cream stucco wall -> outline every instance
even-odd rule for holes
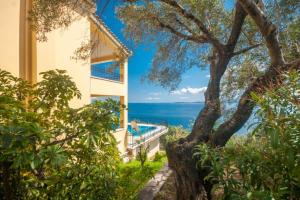
[[[123,119],[121,119],[123,124],[122,128],[113,133],[114,137],[115,137],[118,144],[118,148],[121,154],[125,153],[127,149],[127,136],[128,112],[128,62],[126,59],[121,65],[122,71],[121,69],[121,74],[123,81],[123,82],[112,81],[110,80],[100,78],[92,77],[90,78],[91,84],[91,94],[93,97],[102,96],[119,96],[121,100],[121,104],[125,105],[126,109],[123,110],[121,115]]]
[[[76,84],[82,95],[82,99],[75,99],[71,101],[71,106],[76,107],[80,107],[86,104],[90,104],[90,60],[78,60],[78,61],[73,58],[75,54],[74,53],[83,43],[90,40],[90,23],[87,17],[81,17],[74,22],[66,29],[59,29],[51,32],[48,36],[48,42],[38,42],[37,47],[37,71],[38,73],[50,70],[57,69],[61,69],[66,70]],[[41,80],[41,76],[38,76],[38,81]]]
[[[127,94],[126,91],[126,85],[123,83],[115,81],[93,77],[91,77],[91,94],[94,96],[123,96]]]
[[[159,138],[158,138],[154,140],[149,143],[149,150],[148,155],[147,153],[148,158],[153,158],[155,155],[160,149]]]
[[[73,22],[71,26],[64,30],[60,29],[53,31],[47,35],[48,42],[37,42],[37,73],[55,69],[64,69],[73,78],[82,94],[82,98],[80,100],[76,99],[72,100],[71,106],[78,107],[90,103],[90,60],[82,61],[77,61],[71,58],[74,54],[75,50],[80,47],[82,43],[90,40],[90,25],[91,23],[88,17],[79,17],[77,21]],[[20,49],[20,42],[24,33],[21,33],[20,28],[25,21],[21,16],[21,10],[25,9],[24,3],[20,0],[0,0],[0,7],[0,68],[10,72],[14,75],[19,77],[20,75]],[[42,76],[37,76],[38,81],[40,81]],[[79,15],[74,12],[75,15],[79,16]]]
[[[121,101],[121,104],[125,105],[126,109],[122,110],[123,114],[121,114],[122,118],[121,120],[122,120],[123,125],[121,125],[122,128],[114,132],[113,134],[118,144],[118,148],[121,154],[124,154],[127,150],[127,135],[128,113],[128,61],[126,60],[121,64],[123,69],[121,75],[122,73],[123,78],[123,82],[110,81],[110,80],[93,77],[90,78],[91,82],[91,95],[96,97],[99,96],[119,96]]]
[[[11,72],[14,76],[19,76],[19,41],[20,33],[19,29],[20,17],[20,0],[0,0],[0,68],[7,71]]]
[[[124,154],[126,152],[127,148],[127,132],[126,134],[127,130],[125,129],[120,129],[116,131],[113,134],[117,142],[117,146],[119,151],[120,151],[121,154]]]
[[[20,44],[24,39],[24,32],[20,31],[25,22],[26,18],[22,16],[22,12],[26,13],[26,9],[24,5],[25,0],[0,0],[0,68],[10,72],[14,75],[20,77],[20,64],[21,49],[22,49],[22,57],[36,53],[36,56],[31,57],[36,63],[36,73],[44,72],[49,70],[60,69],[66,70],[76,84],[82,94],[81,100],[73,99],[70,106],[78,107],[91,103],[91,96],[99,95],[100,96],[119,96],[123,99],[121,103],[128,107],[128,67],[127,60],[122,64],[123,70],[121,70],[123,77],[123,83],[118,83],[107,80],[103,80],[91,78],[91,59],[85,61],[72,59],[74,55],[75,50],[91,39],[91,27],[95,27],[89,17],[80,15],[74,12],[78,20],[72,23],[68,28],[55,30],[47,35],[47,42],[37,42],[36,47],[36,52],[30,52],[25,55],[23,51],[29,51],[25,49]],[[125,109],[123,115],[123,128],[113,133],[118,143],[118,147],[122,155],[127,149],[127,137],[126,133],[127,129],[128,117],[127,109]],[[104,53],[110,57],[120,52],[117,46],[111,47],[116,43],[115,39],[112,43],[111,37],[107,37],[107,29],[104,35],[100,32],[104,30],[98,29],[99,33],[98,47],[105,45],[106,49]],[[98,56],[103,56],[103,51],[97,53],[93,53],[94,58],[104,58]],[[38,74],[37,81],[40,81],[42,77]]]

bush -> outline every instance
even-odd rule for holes
[[[166,159],[166,153],[162,151],[159,151],[158,153],[157,151],[153,159],[153,162],[161,162]]]
[[[198,145],[195,157],[199,156],[198,167],[207,169],[211,172],[205,179],[214,184],[215,190],[223,190],[223,199],[274,199],[278,200],[285,199],[300,199],[300,106],[300,77],[298,72],[292,72],[285,77],[284,83],[283,87],[273,89],[269,91],[263,96],[253,94],[253,99],[258,103],[259,108],[256,114],[260,119],[260,123],[251,135],[247,137],[235,139],[228,144],[225,148],[221,149],[212,148],[205,144]]]
[[[168,142],[170,142],[178,140],[178,139],[186,137],[188,135],[188,131],[181,126],[172,126],[168,127],[168,132],[160,137],[160,146],[163,151],[165,149]]]
[[[136,156],[136,160],[140,162],[141,167],[143,168],[145,163],[148,159],[149,145],[143,144],[145,145],[141,145],[138,147],[138,151]]]
[[[145,185],[155,174],[157,172],[163,167],[166,161],[166,157],[160,161],[147,161],[142,168],[139,161],[132,161],[128,163],[124,163],[120,165],[117,171],[119,172],[118,184],[117,193],[116,199],[123,200],[130,200],[137,199],[138,192],[142,189]]]
[[[58,70],[41,73],[43,80],[34,86],[21,79],[14,77],[8,72],[0,70],[0,196],[6,199],[113,199],[115,195],[116,183],[116,170],[119,162],[119,158],[115,140],[111,133],[112,127],[116,127],[119,122],[118,114],[119,106],[117,102],[110,100],[103,102],[98,102],[76,109],[69,107],[70,100],[76,97],[80,98],[80,92],[65,71]]]

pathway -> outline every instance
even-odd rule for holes
[[[166,164],[160,171],[156,173],[156,174],[147,184],[140,192],[138,195],[138,199],[141,200],[153,200],[155,196],[160,190],[162,186],[163,186],[165,182],[171,174],[172,172],[168,165]]]

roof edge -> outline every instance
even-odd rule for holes
[[[125,44],[122,43],[119,39],[111,30],[99,16],[94,13],[95,14],[90,15],[90,19],[95,22],[95,23],[100,29],[104,31],[107,36],[118,46],[122,49],[126,56],[129,57],[133,55],[132,51],[127,48]]]

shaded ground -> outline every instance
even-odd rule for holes
[[[140,200],[153,200],[154,198],[160,191],[165,184],[165,183],[168,179],[172,173],[172,172],[166,164],[159,172],[155,174],[155,175],[146,185],[139,193],[138,198]]]
[[[176,200],[176,191],[175,182],[175,178],[173,173],[172,172],[166,181],[165,181],[160,190],[153,199],[154,200]],[[212,195],[212,199],[214,200],[218,200],[222,199],[223,191],[222,189],[217,189],[216,191],[215,189]]]
[[[172,172],[170,175],[161,188],[161,189],[156,195],[153,200],[176,200],[176,195],[175,180],[174,175]]]

